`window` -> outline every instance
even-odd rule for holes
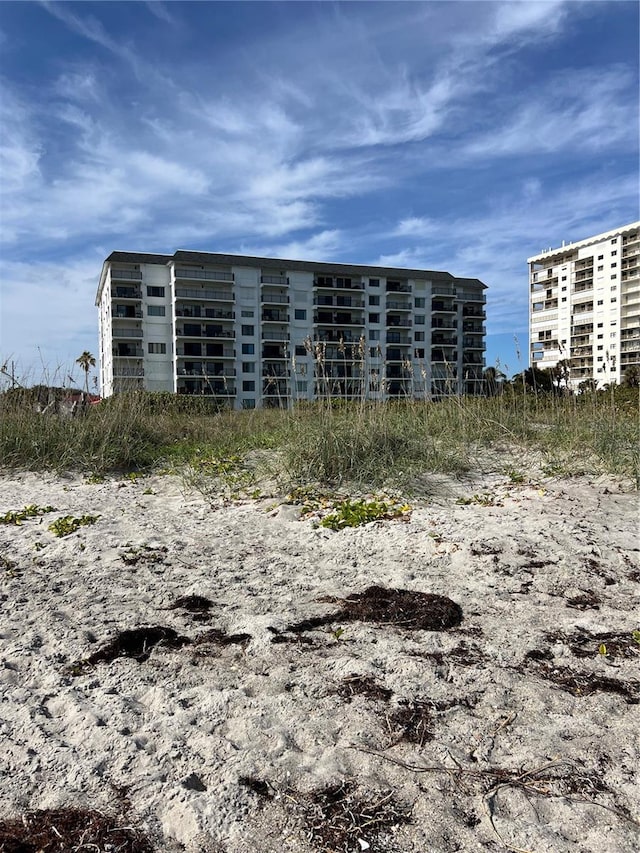
[[[604,345],[598,345],[597,347],[597,351],[602,351],[604,347],[602,346]]]
[[[255,352],[255,345],[251,343],[243,343],[241,347],[241,351],[243,355],[253,355]]]
[[[416,297],[415,300],[415,308],[425,308],[426,304],[426,299],[423,297]]]
[[[616,297],[612,297],[611,299],[611,303],[615,303],[617,302],[617,298]]]
[[[242,372],[245,373],[255,373],[255,362],[242,362]]]
[[[307,381],[303,380],[299,380],[297,381],[296,382],[296,388],[297,392],[304,393],[306,393],[307,389]]]
[[[603,305],[603,300],[598,300],[597,302],[597,306],[599,306]]]
[[[370,330],[369,333],[369,340],[372,341],[376,341],[380,339],[380,331],[378,330]]]
[[[567,276],[562,276],[561,281],[565,281],[567,280]],[[567,288],[562,288],[565,289]]]
[[[295,309],[294,314],[294,318],[297,320],[306,320],[306,316],[307,314],[306,309]]]
[[[562,301],[563,303],[567,301],[567,297],[562,297],[561,299],[561,303]]]
[[[611,279],[616,279],[617,277],[617,273],[613,273],[611,276]],[[616,288],[611,288],[614,289]]]
[[[603,338],[603,334],[598,334],[597,336],[597,340],[602,340]]]
[[[599,265],[597,268],[598,273],[599,271],[603,271],[603,265]]]
[[[296,345],[295,348],[295,355],[298,356],[303,356],[307,355],[307,351],[304,345]]]
[[[544,304],[543,302],[534,302],[532,307],[534,312],[543,310]]]
[[[617,256],[617,250],[613,250],[612,249],[611,254],[612,257]]]
[[[415,315],[414,319],[414,323],[417,325],[424,325],[425,323],[425,315]]]
[[[165,306],[147,305],[147,312],[148,316],[165,316]]]
[[[372,287],[378,287],[380,284],[380,280],[376,278],[370,278],[369,281],[369,285]]]
[[[414,351],[416,360],[417,359],[424,359],[425,355],[425,351],[424,348],[416,348]]]
[[[244,323],[241,327],[241,332],[243,336],[253,336],[254,334],[254,326],[252,325],[244,325]]]
[[[616,337],[616,333],[615,332],[611,332],[613,333],[610,333],[610,338],[613,339]]]
[[[254,316],[254,310],[245,309],[241,311],[241,317],[244,318],[253,318]]]
[[[599,255],[597,258],[597,260],[603,260],[604,255]]]
[[[380,304],[380,296],[378,295],[369,295],[369,305],[372,306],[379,306]]]
[[[381,356],[381,352],[379,348],[377,347],[371,347],[369,350],[370,357],[373,358],[379,357]]]
[[[615,238],[611,240],[611,244],[614,245],[616,245],[617,241],[617,238]]]
[[[255,381],[253,380],[246,380],[242,382],[242,390],[250,392],[255,391]]]
[[[424,341],[425,339],[425,332],[423,331],[417,331],[414,333],[414,337],[415,341]]]
[[[597,323],[597,327],[598,329],[603,328],[603,323],[599,323],[598,325]]]
[[[147,289],[147,297],[157,297],[164,298],[165,294],[165,288],[160,286],[147,286],[146,291]]]
[[[255,409],[255,399],[244,399],[242,402],[242,408],[245,409]]]
[[[372,323],[379,323],[380,321],[380,317],[379,313],[369,313],[369,322]]]
[[[617,266],[617,262],[612,262],[611,264],[611,268],[616,268]]]
[[[149,354],[166,354],[166,343],[158,343],[148,342],[148,350]]]

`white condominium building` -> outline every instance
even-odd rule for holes
[[[569,385],[575,390],[583,380],[594,379],[601,386],[606,383],[621,383],[628,366],[640,366],[640,222],[636,222],[556,249],[550,249],[528,259],[530,296],[530,364],[542,369],[553,367],[561,361],[569,368]]]
[[[251,257],[178,250],[173,256],[115,251],[104,262],[95,303],[99,308],[101,394],[106,397],[123,390],[141,389],[211,397],[237,409],[288,405],[325,396],[374,399],[435,398],[456,394],[474,394],[482,392],[485,327],[485,285],[477,279],[457,278],[446,272]]]

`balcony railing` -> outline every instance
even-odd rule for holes
[[[386,305],[387,310],[408,311],[412,310],[411,304],[405,301],[387,300]]]
[[[234,282],[234,273],[226,271],[208,270],[181,268],[175,268],[175,279],[189,279],[196,280],[217,281]]]
[[[125,328],[119,328],[114,327],[112,330],[112,337],[117,338],[143,338],[143,333],[142,329],[132,328],[129,329]]]
[[[204,300],[213,300],[231,302],[235,301],[235,294],[231,291],[225,291],[213,290],[205,288],[200,290],[176,287],[175,292],[176,298],[182,298]]]
[[[132,346],[127,348],[117,348],[113,350],[112,354],[114,359],[118,359],[125,358],[129,359],[132,358],[143,358],[143,349],[139,347]]]
[[[182,308],[176,308],[175,315],[178,317],[192,319],[214,319],[231,320],[235,319],[235,312],[231,311],[225,311],[220,309],[200,308],[201,307],[194,308],[184,307]]]
[[[143,315],[142,310],[136,309],[128,313],[126,311],[118,310],[114,311],[112,315],[113,319],[121,320],[122,319],[142,319]]]
[[[131,299],[142,300],[142,293],[139,288],[129,287],[124,287],[116,286],[111,293],[112,298],[123,299]]]
[[[262,340],[288,341],[290,340],[290,336],[288,331],[280,330],[262,329]]]
[[[289,296],[284,294],[280,294],[264,293],[264,291],[261,295],[261,304],[289,304],[290,300]]]
[[[319,277],[314,280],[314,287],[335,289],[358,290],[364,290],[364,282],[354,281],[348,278],[338,278],[334,280],[324,277]]]
[[[111,277],[112,281],[116,280],[137,281],[142,281],[142,273],[139,271],[118,269],[113,267],[111,270]]]
[[[261,275],[261,284],[267,284],[287,286],[289,284],[289,280],[286,276],[272,275]]]

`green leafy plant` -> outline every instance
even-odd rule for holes
[[[337,531],[349,527],[356,527],[372,521],[402,517],[411,511],[411,507],[407,504],[403,504],[376,498],[370,500],[362,499],[347,499],[338,504],[333,510],[318,521],[320,526]]]
[[[58,519],[49,525],[48,529],[57,537],[65,537],[77,531],[82,526],[92,525],[98,520],[99,516],[85,515],[78,517],[67,515]]]
[[[512,484],[522,484],[527,481],[526,475],[522,472],[515,469],[510,469],[507,473]]]
[[[332,635],[336,641],[339,641],[345,632],[343,628],[339,627],[332,631]]]
[[[7,524],[21,525],[26,519],[43,515],[47,513],[55,511],[55,508],[51,506],[40,507],[34,504],[25,506],[22,510],[9,510],[4,516],[0,517],[0,522]]]
[[[471,505],[473,504],[487,507],[490,506],[500,505],[495,496],[489,493],[483,493],[479,494],[475,494],[470,498],[462,497],[457,499],[456,503],[460,505]]]
[[[632,633],[632,637],[634,641],[640,645],[640,630],[634,630]]]
[[[606,645],[603,643],[599,645],[598,653],[603,657],[607,657],[608,653]]]
[[[105,482],[105,476],[101,474],[97,473],[91,473],[85,477],[85,483],[90,484],[99,484]]]

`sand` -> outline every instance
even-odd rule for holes
[[[503,850],[632,853],[640,849],[640,647],[631,634],[640,627],[638,497],[629,484],[604,477],[551,478],[542,475],[516,484],[505,474],[487,473],[475,479],[432,478],[431,498],[414,501],[406,516],[337,532],[320,527],[274,497],[234,502],[205,496],[174,474],[90,484],[81,478],[5,472],[1,479],[0,514],[32,504],[56,509],[18,525],[0,524],[1,819],[16,818],[31,810],[73,806],[110,813],[146,834],[158,852],[297,853],[334,850],[400,853]],[[462,622],[446,630],[417,630],[410,626],[348,620],[339,601],[374,585],[444,596],[462,608]],[[47,525],[64,515],[99,517],[70,535],[57,539]],[[342,611],[341,617],[302,631],[286,631],[294,623]],[[137,656],[108,659],[106,644],[120,637],[120,652],[133,649]],[[151,627],[162,630],[141,635],[121,633]],[[86,843],[78,850],[116,850]]]

